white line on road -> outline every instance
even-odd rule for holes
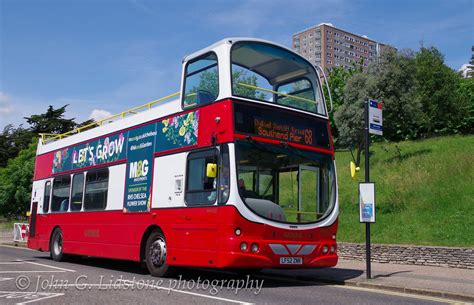
[[[211,299],[234,303],[245,305],[251,305],[254,303],[250,303],[236,300],[219,297],[201,294],[193,292],[174,289],[156,285],[152,285],[148,284],[145,283],[144,286],[146,286],[150,288],[154,288],[168,291],[172,291],[178,293],[187,294],[206,298]],[[143,285],[143,283],[140,283],[136,281],[124,280],[121,281],[124,282],[131,284]]]
[[[121,282],[124,283],[134,285],[132,284],[138,285],[142,287],[154,288],[155,289],[167,291],[172,291],[178,293],[187,294],[216,300],[244,305],[252,305],[254,304],[242,301],[213,296],[186,291],[174,289],[166,287],[155,285],[146,284],[146,283],[122,279]],[[79,284],[85,287],[97,287],[102,288],[107,286],[107,284]],[[66,284],[67,285],[60,285],[63,287],[78,287],[78,284]]]
[[[28,261],[17,260],[17,261],[22,262],[23,262],[40,266],[47,267],[49,268],[56,269],[68,272],[76,272],[75,270],[63,268],[49,265],[39,263]]]
[[[53,270],[45,270],[41,271],[35,270],[30,270],[20,271],[17,270],[13,271],[0,271],[0,274],[20,273],[62,273],[67,271],[63,271],[57,270],[59,271]]]
[[[0,282],[5,281],[12,280],[15,278],[8,278],[0,277]]]
[[[62,296],[65,294],[63,293],[46,293],[24,292],[4,291],[0,291],[0,299],[5,298],[5,299],[18,298],[28,298],[30,299],[24,302],[15,303],[18,305],[24,304],[41,301],[44,300],[55,297]],[[39,298],[31,299],[31,298],[36,296],[40,296]]]

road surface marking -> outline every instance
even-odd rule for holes
[[[0,277],[0,282],[9,280],[13,280],[15,278],[6,278]]]
[[[46,270],[42,271],[35,270],[31,270],[21,271],[16,270],[14,271],[0,271],[0,274],[20,273],[54,273],[62,273],[67,271]]]
[[[76,272],[75,270],[63,268],[49,265],[39,263],[28,261],[17,260],[17,261],[22,262],[23,262],[36,265],[50,268],[55,269],[61,270],[67,272]]]
[[[202,294],[197,293],[188,291],[174,289],[156,285],[152,285],[135,281],[127,280],[119,280],[123,283],[130,284],[136,284],[145,287],[157,289],[159,290],[170,291],[197,296],[212,299],[231,303],[235,303],[243,305],[253,305],[253,303],[249,303],[247,302],[230,299],[219,297]],[[89,287],[103,287],[108,285],[106,284],[87,284],[71,284],[61,285],[64,287],[76,287],[80,286]]]
[[[243,305],[253,305],[253,303],[250,303],[236,300],[219,297],[201,294],[193,292],[181,290],[174,289],[161,286],[146,284],[146,283],[142,286],[146,286],[150,288],[155,288],[164,290],[168,291],[172,291],[178,293],[193,295],[216,300],[232,303],[235,303]],[[141,285],[143,284],[136,281],[125,280],[121,281],[124,282],[131,284],[137,284]]]
[[[30,298],[36,296],[40,296],[39,298],[31,299],[29,299],[23,302],[21,302],[15,303],[18,305],[30,303],[44,300],[55,297],[62,296],[65,294],[63,293],[48,293],[24,292],[2,291],[0,291],[0,299],[10,299],[26,298]]]

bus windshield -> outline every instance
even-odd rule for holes
[[[259,42],[237,42],[232,48],[231,52],[232,84],[232,95],[246,98],[255,99],[267,102],[275,103],[319,114],[325,115],[326,111],[322,100],[320,88],[316,72],[313,66],[306,60],[294,53],[280,47]]]
[[[334,208],[336,193],[334,165],[331,156],[324,154],[296,149],[288,145],[272,145],[260,143],[253,141],[239,141],[235,144],[239,192],[242,199],[251,210],[262,217],[279,222],[301,224],[315,222],[327,216]]]

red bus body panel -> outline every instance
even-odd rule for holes
[[[337,230],[337,223],[327,227],[296,231],[277,228],[268,225],[251,222],[242,217],[233,205],[213,207],[163,209],[154,209],[147,213],[126,213],[119,211],[53,213],[46,215],[38,215],[36,237],[28,239],[28,247],[36,250],[48,251],[50,238],[54,228],[61,228],[64,238],[63,248],[65,253],[136,261],[140,261],[140,247],[142,239],[147,229],[152,226],[159,226],[167,238],[167,261],[170,265],[223,268],[246,267],[251,268],[282,267],[279,263],[279,255],[274,255],[268,244],[278,243],[280,244],[315,245],[315,250],[309,255],[303,255],[303,265],[290,267],[313,267],[334,266],[337,262],[337,255],[333,253],[324,254],[321,250],[323,245],[337,247],[333,237]],[[246,242],[249,246],[253,243],[259,244],[259,252],[240,251],[240,242]],[[240,228],[243,233],[239,236],[235,235],[235,228]]]
[[[159,227],[163,232],[167,241],[167,262],[171,265],[222,268],[237,268],[241,267],[254,268],[277,267],[303,268],[335,266],[338,259],[336,251],[323,254],[322,249],[323,245],[336,247],[335,237],[337,230],[337,220],[332,226],[303,230],[280,229],[266,224],[255,223],[247,220],[240,214],[235,206],[227,204],[223,206],[165,208],[153,209],[147,212],[127,213],[121,210],[114,210],[37,214],[35,236],[28,239],[28,248],[49,252],[49,243],[53,231],[57,226],[62,230],[64,239],[63,244],[64,253],[137,261],[142,260],[141,254],[144,237],[150,228]],[[234,133],[233,106],[231,99],[227,99],[200,108],[198,144],[193,147],[184,147],[167,151],[156,152],[154,157],[188,150],[195,148],[209,147],[214,144],[233,142],[237,138],[245,138],[245,135]],[[297,245],[314,245],[315,249],[311,254],[303,255],[303,265],[281,265],[279,261],[280,256],[273,253],[268,244]],[[52,177],[52,165],[54,151],[36,156],[34,181]],[[334,150],[331,140],[331,149],[324,149],[292,143],[294,147],[307,149],[334,156]],[[250,246],[253,242],[259,245],[258,253],[240,250],[240,242],[245,242]],[[252,136],[253,140],[270,143],[279,143],[279,141]],[[99,166],[109,166],[127,161],[120,160],[113,163],[103,164]],[[239,236],[235,235],[235,228],[240,228],[243,233]],[[159,121],[165,118],[160,118],[140,125]]]

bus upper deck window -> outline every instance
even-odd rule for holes
[[[326,115],[325,105],[322,96],[319,79],[315,69],[309,61],[285,48],[261,42],[243,41],[233,44],[231,51],[232,94],[236,96],[271,103],[276,103],[288,107],[319,114]]]
[[[218,75],[218,64],[217,57],[214,53],[210,53],[192,61],[186,65],[184,85],[183,104],[183,108],[190,108],[205,104],[212,102],[217,98],[219,90]]]

